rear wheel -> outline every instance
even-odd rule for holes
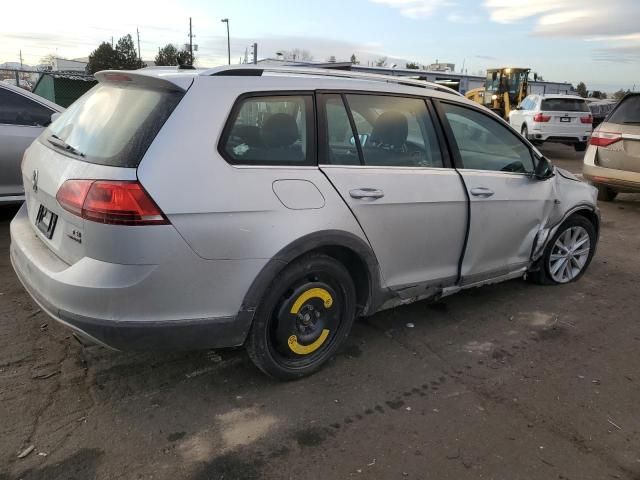
[[[598,192],[598,200],[603,201],[613,201],[616,197],[618,192],[617,192],[611,188],[604,185],[596,185]]]
[[[291,380],[308,375],[316,371],[337,351],[348,335],[354,320],[356,308],[356,294],[352,278],[344,266],[333,258],[322,254],[313,254],[298,259],[285,268],[276,278],[260,304],[246,345],[247,352],[255,365],[268,375],[283,380]]]
[[[528,139],[528,128],[526,124],[522,126],[521,131],[521,135],[526,139]]]
[[[587,147],[587,143],[585,142],[574,143],[574,148],[576,152],[582,152],[586,151]]]
[[[596,244],[596,233],[595,226],[587,219],[579,215],[574,215],[567,220],[558,230],[548,244],[538,266],[539,270],[529,273],[528,278],[536,283],[548,285],[564,284],[575,281],[583,275],[592,260]]]

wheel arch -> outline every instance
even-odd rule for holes
[[[365,315],[372,314],[383,301],[379,264],[371,247],[363,240],[351,233],[338,230],[325,230],[306,235],[296,240],[283,248],[273,257],[269,261],[256,277],[246,293],[237,318],[244,326],[247,334],[251,326],[255,312],[264,294],[278,274],[291,262],[305,255],[312,253],[323,253],[336,259],[346,267],[353,278],[357,297],[357,313]]]
[[[592,205],[586,204],[580,204],[566,212],[558,222],[541,230],[534,242],[534,246],[531,257],[534,263],[533,269],[537,268],[537,264],[548,245],[560,226],[564,224],[570,217],[577,215],[587,219],[594,225],[596,232],[596,238],[599,238],[600,230],[600,214],[598,208]]]

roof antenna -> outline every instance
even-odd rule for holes
[[[179,56],[177,59],[178,65],[178,69],[195,69],[195,67],[194,66],[187,63],[182,59]]]

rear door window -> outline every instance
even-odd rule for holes
[[[465,169],[486,170],[503,172],[526,173],[534,172],[534,165],[532,155],[528,147],[508,128],[489,116],[472,109],[446,103],[441,103],[447,120],[450,126]]]
[[[421,167],[443,167],[443,160],[432,121],[424,99],[362,94],[347,94],[346,99],[354,120],[357,138],[361,147],[364,165],[373,166]],[[334,126],[328,125],[330,131]]]
[[[585,100],[579,99],[559,98],[542,99],[541,111],[573,112],[588,112],[590,111]]]
[[[606,121],[608,122],[622,124],[640,124],[640,95],[635,95],[624,98],[615,109],[611,115]]]
[[[315,163],[313,152],[313,104],[311,95],[275,95],[273,96],[252,96],[241,100],[234,109],[221,142],[221,153],[229,163],[243,165],[311,165]]]
[[[0,88],[0,124],[41,127],[51,124],[51,116],[54,112],[50,109],[22,95],[8,90],[4,88]]]
[[[48,140],[53,134],[78,152],[77,159],[97,164],[121,167],[137,167],[147,149],[167,119],[183,96],[183,92],[149,89],[129,86],[123,87],[100,83],[71,105],[41,136],[41,142],[50,147]]]

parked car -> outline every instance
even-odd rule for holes
[[[586,150],[592,129],[593,118],[586,100],[580,96],[568,95],[541,95],[533,94],[526,97],[518,107],[510,112],[509,123],[525,137],[536,145],[540,145],[547,142],[552,142],[573,145],[576,151],[581,152]]]
[[[594,129],[601,124],[610,113],[615,107],[618,102],[613,99],[604,99],[588,98],[584,100],[586,100],[592,116],[593,118],[592,128]]]
[[[584,158],[583,172],[584,178],[598,188],[598,200],[609,201],[614,199],[619,192],[640,192],[640,93],[632,93],[625,96],[600,126],[593,133],[589,147]]]
[[[595,189],[553,165],[504,121],[490,111],[439,85],[393,77],[311,69],[243,66],[204,70],[168,70],[107,71],[96,74],[100,84],[76,102],[28,148],[22,168],[27,200],[11,224],[11,258],[17,274],[32,297],[52,317],[88,338],[116,349],[185,349],[245,346],[251,358],[265,373],[283,379],[297,378],[315,371],[342,346],[356,317],[422,299],[436,299],[470,288],[524,276],[542,284],[562,284],[579,279],[589,265],[598,241],[599,221]]]
[[[0,204],[17,203],[24,201],[24,192],[20,165],[25,149],[41,134],[45,127],[51,123],[52,114],[62,112],[63,108],[23,89],[0,81]]]

